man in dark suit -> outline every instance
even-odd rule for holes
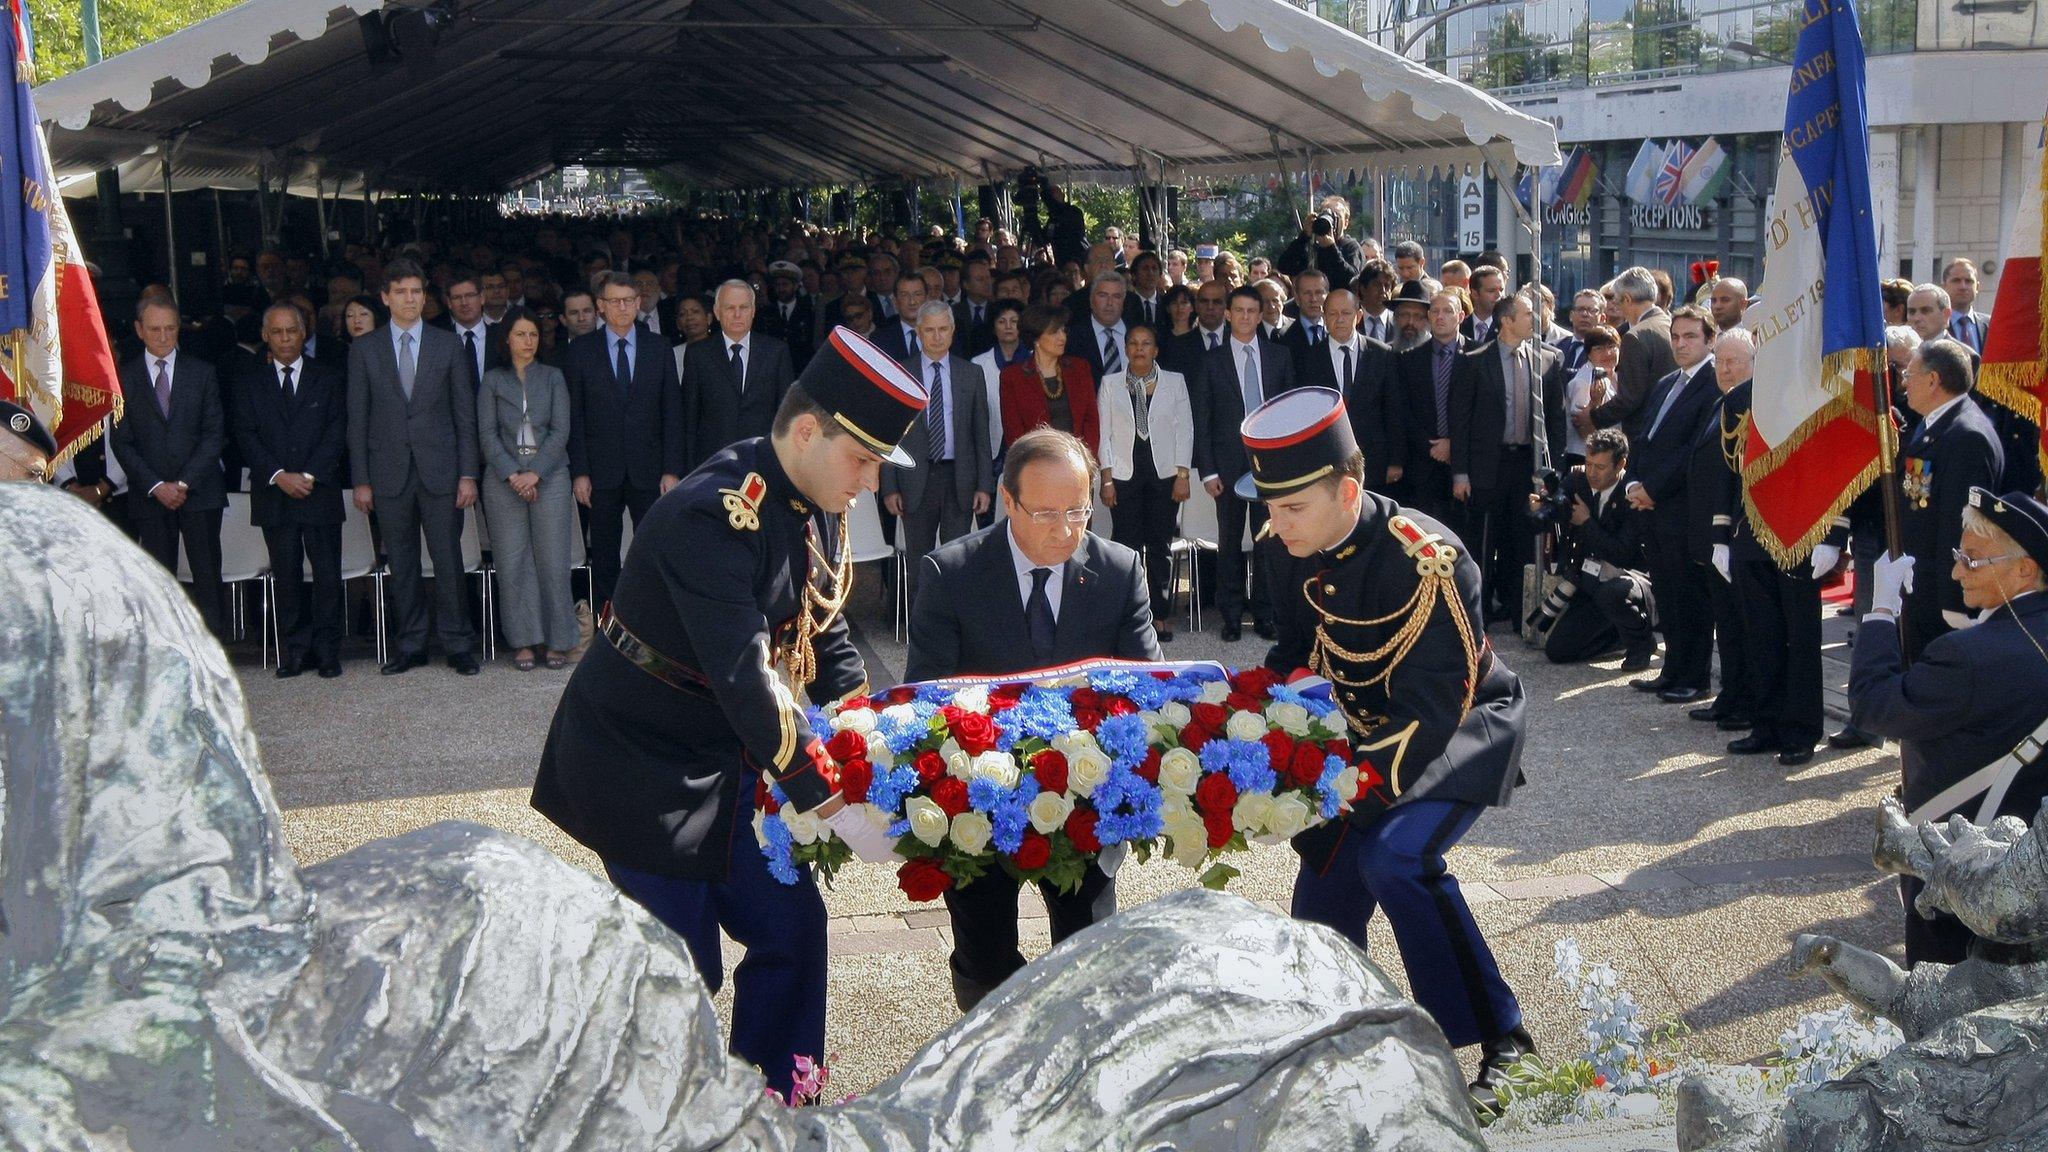
[[[1406,503],[1463,533],[1465,505],[1453,498],[1450,459],[1451,429],[1451,380],[1460,354],[1471,347],[1460,332],[1464,306],[1460,295],[1446,290],[1432,294],[1420,281],[1406,281],[1399,290],[1394,307],[1398,332],[1419,308],[1426,317],[1426,335],[1421,343],[1396,354],[1408,446],[1406,456]]]
[[[756,331],[781,340],[788,346],[793,369],[800,372],[810,357],[816,318],[811,298],[801,292],[801,270],[796,264],[786,261],[776,261],[769,266],[769,299],[756,317]]]
[[[397,650],[380,672],[396,675],[427,663],[428,625],[420,563],[422,533],[435,570],[435,620],[450,667],[465,676],[478,673],[461,550],[463,512],[477,502],[476,477],[480,462],[474,389],[461,345],[451,333],[421,322],[426,277],[415,263],[400,259],[387,266],[382,296],[391,322],[351,344],[348,386],[348,444],[355,503],[360,511],[376,515],[386,553],[398,623]]]
[[[1671,324],[1676,368],[1649,391],[1645,399],[1646,431],[1640,439],[1632,438],[1631,479],[1624,494],[1633,507],[1649,514],[1648,567],[1666,642],[1665,665],[1658,676],[1631,681],[1638,690],[1655,692],[1667,703],[1695,703],[1705,697],[1710,680],[1713,619],[1710,595],[1689,547],[1689,476],[1694,445],[1719,393],[1707,354],[1707,313],[1691,306],[1680,313],[1688,322]]]
[[[943,301],[928,301],[917,313],[920,347],[917,355],[903,364],[925,386],[929,403],[900,445],[915,463],[911,467],[884,466],[879,491],[888,513],[901,518],[910,567],[910,593],[914,599],[924,566],[921,560],[936,547],[966,534],[976,518],[989,510],[996,486],[989,432],[986,383],[979,367],[953,353],[953,312]]]
[[[2005,469],[1995,490],[2033,492],[2041,487],[2039,424],[1973,388],[1972,399],[1989,420],[2000,443]],[[1924,343],[1949,338],[1962,345],[1969,359],[1973,381],[1981,367],[1981,349],[1954,334],[1965,315],[1953,309],[1948,289],[1932,284],[1920,284],[1910,292],[1906,308],[1906,321]],[[1952,280],[1967,273],[1973,282],[1975,274],[1968,261],[1957,261],[1948,271]],[[1966,327],[1981,339],[1987,322],[1980,315],[1976,324]]]
[[[439,318],[441,326],[455,334],[463,352],[461,362],[466,372],[473,395],[485,371],[500,362],[502,350],[497,347],[500,337],[486,316],[481,281],[475,274],[463,271],[446,288],[447,311]]]
[[[690,394],[678,385],[673,355],[667,342],[637,325],[639,294],[630,277],[615,272],[601,275],[596,289],[602,321],[597,330],[571,342],[563,368],[571,403],[569,454],[574,496],[589,512],[592,601],[599,610],[609,601],[621,568],[622,516],[630,515],[636,529],[654,502],[687,473],[686,400]],[[713,350],[703,372],[718,371]],[[690,347],[712,350],[717,342],[706,340]]]
[[[1471,270],[1468,289],[1472,299],[1472,312],[1466,319],[1462,332],[1475,345],[1487,343],[1497,336],[1494,314],[1499,303],[1508,293],[1505,273],[1489,265],[1481,265]]]
[[[875,329],[872,339],[875,344],[899,362],[904,362],[916,354],[918,346],[915,317],[927,298],[927,288],[922,277],[915,273],[904,273],[896,276],[891,301],[894,308],[893,316],[885,317],[878,307],[875,312]]]
[[[1099,388],[1104,375],[1125,370],[1124,352],[1128,331],[1125,321],[1125,302],[1128,296],[1127,284],[1122,272],[1106,271],[1097,274],[1090,286],[1086,312],[1074,318],[1068,325],[1067,354],[1082,358],[1088,363],[1093,383]]]
[[[1524,566],[1532,559],[1535,527],[1527,499],[1536,476],[1552,466],[1552,442],[1563,443],[1563,413],[1544,404],[1541,383],[1554,364],[1556,353],[1535,340],[1534,314],[1527,297],[1516,293],[1497,302],[1489,326],[1494,338],[1462,355],[1452,375],[1450,401],[1452,496],[1467,506],[1467,533],[1462,537],[1484,576],[1482,604],[1488,606],[1487,619],[1521,623]]]
[[[913,681],[964,675],[1002,675],[1098,657],[1159,660],[1145,576],[1136,552],[1086,531],[1095,463],[1085,445],[1069,434],[1042,427],[1019,438],[1007,452],[1002,495],[1008,520],[948,544],[925,558],[911,617],[906,676]],[[1017,942],[1017,882],[993,868],[975,881],[944,893],[956,940],[951,965],[956,1001],[967,1011],[1025,964]],[[1121,857],[1105,853],[1102,864],[1088,869],[1078,891],[1069,895],[1042,884],[1054,945],[1116,911],[1113,875]]]
[[[1554,663],[1574,663],[1594,659],[1621,643],[1624,647],[1624,671],[1647,669],[1655,650],[1649,578],[1642,571],[1644,517],[1630,506],[1622,494],[1627,478],[1628,442],[1619,429],[1601,429],[1588,440],[1585,465],[1564,475],[1562,493],[1570,501],[1557,556],[1560,585],[1546,600],[1537,621],[1546,657]]]
[[[1956,258],[1946,266],[1943,273],[1943,286],[1953,313],[1946,328],[1948,335],[1981,355],[1988,330],[1989,317],[1974,308],[1979,292],[1978,270],[1974,262],[1966,258]]]
[[[1951,551],[1960,544],[1961,518],[1970,488],[1996,486],[2004,469],[2003,452],[1994,426],[1970,397],[1974,384],[1967,347],[1954,340],[1938,339],[1920,345],[1902,377],[1908,406],[1920,417],[1919,426],[1903,444],[1897,468],[1901,487],[1900,539],[1904,552],[1916,559],[1916,576],[1905,598],[1901,626],[1905,658],[1910,664],[1938,636],[1969,623],[1961,585],[1952,574]]]
[[[1127,271],[1129,282],[1124,305],[1124,320],[1126,328],[1139,323],[1151,327],[1157,332],[1166,333],[1171,331],[1170,318],[1166,315],[1163,296],[1163,267],[1156,252],[1145,251],[1140,254]]]
[[[1248,517],[1254,537],[1267,519],[1264,502],[1243,500],[1234,488],[1251,467],[1239,430],[1246,413],[1269,399],[1296,386],[1294,366],[1288,350],[1262,337],[1259,330],[1264,301],[1257,289],[1247,285],[1230,291],[1228,307],[1230,334],[1218,349],[1205,353],[1199,394],[1194,397],[1194,468],[1218,506],[1218,578],[1217,607],[1222,618],[1221,636],[1226,642],[1239,639],[1248,599],[1257,635],[1270,640],[1276,635],[1271,598],[1264,575],[1253,570],[1247,587],[1247,559],[1243,539]]]
[[[1310,352],[1318,350],[1327,342],[1329,335],[1324,313],[1330,286],[1328,280],[1320,271],[1311,269],[1303,272],[1296,282],[1296,298],[1287,307],[1294,320],[1278,338],[1288,350],[1297,365],[1304,364]]]
[[[1297,357],[1298,384],[1334,388],[1342,394],[1355,437],[1366,459],[1367,489],[1386,494],[1403,478],[1407,447],[1405,408],[1396,374],[1395,358],[1388,346],[1358,331],[1359,309],[1356,296],[1346,288],[1330,292],[1320,308],[1321,321],[1327,325],[1327,336],[1313,349],[1304,348]],[[1320,277],[1320,272],[1303,272],[1304,281]]]
[[[714,302],[719,331],[711,338],[689,345],[685,353],[682,420],[686,434],[685,474],[731,443],[769,434],[775,413],[795,377],[787,346],[775,337],[752,332],[755,307],[753,289],[743,281],[730,280],[719,286]]]
[[[1195,408],[1199,409],[1203,403],[1196,391],[1201,385],[1203,366],[1208,352],[1220,347],[1228,340],[1230,331],[1227,313],[1229,286],[1219,279],[1211,279],[1198,286],[1194,291],[1195,323],[1188,333],[1176,336],[1161,332],[1160,367],[1183,374],[1187,382]]]
[[[1677,366],[1672,348],[1670,314],[1657,306],[1657,284],[1647,269],[1633,266],[1616,277],[1617,304],[1628,327],[1622,332],[1617,394],[1593,410],[1593,422],[1600,427],[1621,425],[1634,444],[1641,445],[1646,399],[1653,386],[1661,382]]]
[[[140,544],[170,571],[176,572],[181,538],[192,577],[191,595],[206,625],[217,636],[224,636],[224,589],[221,579],[221,521],[227,498],[221,459],[227,444],[227,421],[219,383],[211,365],[177,349],[181,318],[174,306],[159,298],[145,297],[135,326],[146,351],[122,367],[120,376],[124,394],[131,399],[124,418],[114,426],[113,448],[128,480],[130,514]]]
[[[324,679],[341,676],[340,647],[343,629],[341,568],[342,481],[347,442],[347,375],[304,356],[305,324],[299,310],[285,303],[267,308],[262,317],[267,354],[264,373],[244,381],[234,415],[238,438],[252,474],[251,524],[263,530],[275,584],[280,627],[279,678],[291,678],[313,665]],[[314,589],[308,603],[301,573],[310,564]]]
[[[1714,642],[1720,661],[1720,688],[1713,701],[1690,709],[1691,719],[1714,722],[1724,731],[1754,730],[1759,690],[1751,648],[1751,624],[1761,612],[1763,601],[1746,601],[1729,553],[1721,548],[1732,543],[1734,510],[1740,505],[1739,457],[1731,464],[1729,452],[1737,450],[1722,434],[1725,427],[1732,434],[1748,407],[1749,389],[1738,387],[1748,375],[1748,363],[1726,367],[1716,358],[1699,371],[1711,374],[1715,393],[1687,451],[1686,552],[1711,607]],[[1775,744],[1767,748],[1742,743],[1746,737],[1729,744],[1731,752],[1779,751]],[[1690,316],[1683,322],[1674,317],[1674,342],[1690,339]],[[1709,347],[1718,348],[1718,334],[1709,313],[1703,322]],[[1812,612],[1817,627],[1820,607],[1816,598]]]
[[[993,302],[993,272],[988,257],[982,253],[972,253],[964,259],[961,274],[961,298],[954,307],[956,339],[955,346],[961,354],[971,360],[995,345],[990,308]]]

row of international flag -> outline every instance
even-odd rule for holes
[[[1696,143],[1687,139],[1645,140],[1627,171],[1623,187],[1625,197],[1639,204],[1670,207],[1709,203],[1721,194],[1729,181],[1730,156],[1717,139],[1710,137]],[[1599,164],[1590,147],[1574,146],[1558,167],[1544,169],[1535,184],[1537,201],[1545,208],[1586,207],[1599,184]],[[1530,203],[1530,187],[1526,177],[1521,191],[1524,204]]]

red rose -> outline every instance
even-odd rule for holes
[[[1293,756],[1294,741],[1283,731],[1273,729],[1260,739],[1268,753],[1270,765],[1277,771],[1285,771]]]
[[[1077,850],[1085,854],[1099,853],[1102,846],[1096,834],[1098,813],[1091,807],[1077,807],[1069,816],[1064,827],[1067,837]]]
[[[1070,696],[1071,704],[1076,711],[1087,709],[1099,710],[1102,706],[1102,696],[1097,690],[1085,686],[1075,690]]]
[[[1055,793],[1063,793],[1067,790],[1069,765],[1065,756],[1057,750],[1047,747],[1031,757],[1030,764],[1034,775],[1042,790]]]
[[[1326,756],[1322,748],[1312,743],[1305,743],[1297,746],[1287,772],[1287,779],[1291,786],[1302,788],[1313,787],[1321,777],[1325,767]]]
[[[1012,856],[1013,863],[1019,868],[1027,871],[1043,868],[1049,861],[1051,853],[1051,842],[1047,837],[1034,830],[1027,830],[1018,849]]]
[[[990,717],[951,706],[946,706],[941,710],[953,738],[969,756],[979,755],[996,747],[997,732],[995,723]]]
[[[873,703],[869,696],[860,695],[847,698],[839,707],[839,711],[848,711],[873,708]]]
[[[892,705],[909,703],[915,700],[916,694],[914,689],[908,686],[900,686],[889,691],[885,697],[888,704]]]
[[[945,775],[947,767],[943,757],[936,750],[927,750],[918,754],[913,763],[921,783],[928,784]]]
[[[1118,696],[1111,696],[1104,699],[1103,709],[1109,716],[1116,716],[1133,714],[1139,711],[1135,703],[1126,697]]]
[[[1220,705],[1204,703],[1195,703],[1190,708],[1192,723],[1212,737],[1224,732],[1229,716],[1229,711]]]
[[[839,790],[848,803],[864,803],[868,801],[870,788],[873,778],[873,767],[866,759],[854,759],[841,764],[839,772]]]
[[[1221,848],[1229,843],[1235,831],[1230,812],[1226,810],[1219,812],[1208,812],[1203,814],[1203,820],[1207,834],[1207,845],[1213,849]]]
[[[1149,749],[1143,762],[1135,768],[1136,774],[1155,786],[1158,782],[1161,760],[1161,751],[1155,747]]]
[[[864,757],[868,754],[868,746],[864,735],[849,729],[841,731],[834,735],[826,747],[826,752],[836,761],[842,763]]]
[[[774,815],[778,813],[781,806],[774,798],[771,789],[765,780],[757,780],[755,798],[757,809],[768,815]]]
[[[1106,716],[1100,709],[1084,709],[1076,708],[1075,713],[1076,723],[1082,730],[1092,733],[1096,731]]]
[[[1193,752],[1199,752],[1212,736],[1212,733],[1205,729],[1197,722],[1193,722],[1182,728],[1179,734],[1179,739],[1182,746]]]
[[[1009,684],[992,689],[989,694],[989,701],[991,712],[999,712],[1014,708],[1020,701],[1026,686],[1021,684]]]
[[[899,888],[914,902],[927,902],[937,899],[953,885],[952,879],[934,859],[921,857],[907,861],[899,868],[898,877]]]
[[[1325,755],[1334,755],[1348,763],[1351,755],[1348,744],[1340,739],[1332,739],[1322,744]]]
[[[1272,688],[1281,681],[1281,676],[1273,670],[1260,666],[1240,670],[1232,681],[1235,690],[1263,697],[1269,694]]]
[[[1227,818],[1238,799],[1238,790],[1226,772],[1216,772],[1205,775],[1198,784],[1195,794],[1196,808],[1207,816],[1220,812]]]
[[[944,776],[932,784],[929,797],[950,817],[956,816],[968,810],[970,806],[968,785],[964,782],[953,776]]]

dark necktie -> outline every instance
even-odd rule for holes
[[[481,367],[477,354],[478,350],[475,331],[471,330],[464,333],[466,353],[469,359],[469,363],[476,372],[479,380],[481,376]]]
[[[1342,349],[1343,355],[1343,363],[1341,384],[1343,394],[1349,396],[1352,392],[1354,380],[1354,369],[1353,348],[1348,344]]]
[[[627,338],[619,337],[617,341],[615,372],[617,381],[622,390],[630,391],[632,370],[627,351],[628,343]]]
[[[745,383],[744,372],[744,365],[741,345],[737,342],[730,344],[730,363],[733,375],[741,391],[744,392]]]
[[[1102,349],[1105,374],[1121,371],[1123,367],[1120,352],[1117,346],[1114,330],[1105,329],[1103,337],[1103,345]]]
[[[1322,339],[1322,330],[1320,324],[1309,322],[1306,329],[1307,341],[1308,346],[1312,348],[1320,344]]]
[[[156,399],[162,414],[167,420],[170,414],[171,394],[171,384],[167,371],[166,360],[158,359],[154,388]]]
[[[980,304],[974,304],[971,309],[972,325],[979,326],[983,321],[983,312],[984,306]]]
[[[296,401],[296,391],[292,368],[288,365],[283,365],[281,369],[282,382],[281,387],[284,398],[289,402]]]
[[[1438,343],[1436,350],[1433,377],[1434,392],[1439,438],[1448,435],[1449,386],[1454,355],[1455,344]]]
[[[1214,350],[1220,347],[1221,339],[1220,332],[1212,332],[1208,334],[1208,350]]]
[[[1041,666],[1048,664],[1053,657],[1056,622],[1046,589],[1052,570],[1043,566],[1031,569],[1033,585],[1026,607],[1027,626],[1036,659]]]
[[[941,364],[935,360],[931,365],[931,382],[929,392],[929,401],[925,413],[929,445],[928,458],[933,464],[946,460],[945,425],[945,387]]]

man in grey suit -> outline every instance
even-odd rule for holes
[[[943,300],[924,303],[915,315],[919,349],[902,363],[917,376],[931,397],[922,419],[914,424],[902,442],[902,450],[917,462],[911,467],[883,466],[879,492],[889,513],[902,518],[905,547],[909,557],[910,591],[914,599],[926,555],[939,546],[968,533],[975,517],[990,510],[995,488],[985,384],[981,368],[951,352],[956,327],[952,309]]]
[[[719,330],[712,338],[696,341],[686,347],[683,374],[686,461],[683,471],[686,475],[723,448],[738,441],[769,435],[774,416],[795,377],[788,344],[772,335],[755,331],[756,299],[752,285],[737,279],[724,282],[717,289],[714,307]]]
[[[348,441],[356,507],[376,515],[388,561],[398,623],[397,650],[381,670],[385,676],[402,673],[427,662],[427,611],[421,587],[420,551],[422,531],[435,569],[437,625],[450,667],[465,676],[478,673],[460,545],[463,512],[476,502],[479,449],[476,427],[475,384],[453,333],[421,323],[426,278],[417,265],[401,258],[387,266],[382,297],[391,314],[389,323],[351,344],[348,378]]]
[[[1651,389],[1677,368],[1670,337],[1670,314],[1657,305],[1657,286],[1648,269],[1638,266],[1625,269],[1614,281],[1619,308],[1628,327],[1621,335],[1620,361],[1617,367],[1618,389],[1613,397],[1590,412],[1591,423],[1598,427],[1621,425],[1633,444],[1641,438],[1651,414],[1644,411],[1644,402]]]
[[[1041,427],[1018,438],[1007,451],[1003,491],[1007,520],[939,548],[917,564],[925,576],[912,604],[906,678],[922,680],[968,675],[1003,675],[1093,658],[1159,660],[1146,577],[1136,552],[1088,532],[1095,461],[1083,442],[1068,433]],[[1025,965],[1018,947],[1018,881],[993,868],[977,879],[943,894],[956,935],[950,968],[956,1001],[965,1012]],[[1086,871],[1078,890],[1069,895],[1041,882],[1054,945],[1116,912],[1113,878],[1124,853],[1111,847]]]

